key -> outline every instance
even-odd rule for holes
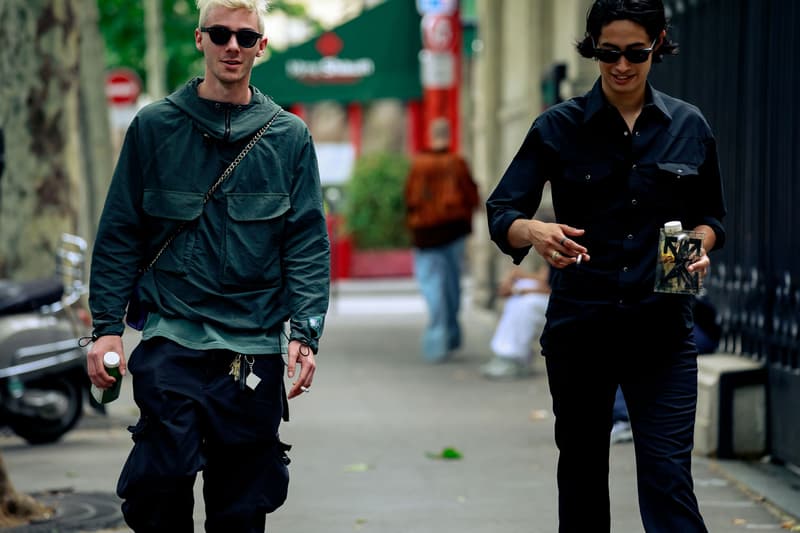
[[[245,357],[245,361],[248,367],[248,374],[246,380],[246,384],[251,390],[255,390],[261,380],[253,371],[254,362],[254,358],[250,357],[249,359]]]
[[[242,392],[246,387],[246,379],[248,372],[247,361],[247,357],[240,354],[238,357],[240,360],[239,366],[240,366],[237,376],[239,388]],[[245,366],[241,365],[241,359],[244,358]]]
[[[233,376],[235,381],[239,381],[241,362],[241,355],[237,355],[231,363],[229,374]]]

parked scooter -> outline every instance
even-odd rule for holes
[[[86,304],[87,286],[85,282],[87,242],[76,235],[63,234],[57,252],[56,277],[26,282],[0,281],[0,424],[9,426],[15,433],[31,444],[55,442],[76,425],[83,412],[83,401],[90,385],[86,372],[86,350],[79,345],[79,338],[89,335],[91,320]]]

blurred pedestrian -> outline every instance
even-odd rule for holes
[[[487,202],[491,238],[518,263],[532,247],[552,265],[551,292],[542,344],[555,416],[555,438],[558,448],[559,532],[610,531],[609,476],[609,439],[616,388],[621,384],[629,410],[636,453],[637,486],[645,531],[706,532],[693,489],[691,462],[697,393],[697,350],[692,334],[692,295],[655,293],[654,288],[659,229],[671,219],[704,234],[702,249],[687,270],[705,275],[711,262],[706,252],[723,246],[725,206],[714,135],[698,108],[658,91],[646,80],[652,63],[678,51],[669,37],[663,0],[595,0],[587,14],[585,37],[577,45],[580,55],[598,60],[599,79],[587,94],[553,106],[535,120],[519,150]],[[549,180],[556,224],[532,219]]]
[[[534,350],[545,323],[545,313],[550,292],[549,283],[549,265],[543,262],[538,270],[530,272],[520,267],[512,268],[498,286],[498,296],[506,298],[501,315],[490,343],[493,356],[489,361],[481,366],[481,373],[486,377],[492,379],[512,379],[526,376],[530,374]]]
[[[122,340],[123,318],[142,328],[142,340],[130,356],[134,398],[141,414],[132,431],[134,444],[116,486],[126,521],[134,531],[193,532],[194,485],[197,473],[202,470],[206,531],[264,532],[267,514],[282,505],[288,492],[288,446],[279,440],[279,423],[289,417],[283,372],[295,380],[288,391],[288,399],[310,391],[316,368],[315,356],[328,303],[329,251],[315,150],[306,126],[249,84],[253,63],[265,50],[264,23],[266,0],[198,0],[199,26],[195,31],[195,45],[205,58],[205,77],[194,79],[169,96],[140,110],[128,130],[102,213],[92,260],[90,300],[94,320],[93,345],[88,354],[88,373],[93,384],[105,389],[114,382],[101,365],[104,352],[115,351],[123,356],[121,368],[126,369]],[[137,299],[145,313],[134,313]]]
[[[461,296],[461,277],[466,237],[472,232],[472,216],[479,202],[477,186],[463,157],[450,151],[450,127],[447,118],[431,121],[430,134],[430,149],[421,152],[413,158],[404,191],[407,212],[406,223],[410,231],[414,248],[414,273],[428,308],[428,323],[422,337],[422,353],[425,360],[433,363],[445,361],[462,344],[462,334],[459,319]]]

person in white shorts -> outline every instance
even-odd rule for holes
[[[535,272],[531,273],[517,267],[511,270],[498,287],[498,294],[502,297],[508,297],[490,344],[494,357],[480,368],[484,376],[491,379],[510,379],[523,377],[530,374],[532,358],[545,322],[545,314],[550,292],[548,280],[549,266],[545,263]]]

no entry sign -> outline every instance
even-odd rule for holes
[[[106,76],[106,92],[107,100],[110,105],[123,106],[129,106],[135,104],[141,92],[141,80],[134,70],[126,68],[118,68],[109,71]]]

